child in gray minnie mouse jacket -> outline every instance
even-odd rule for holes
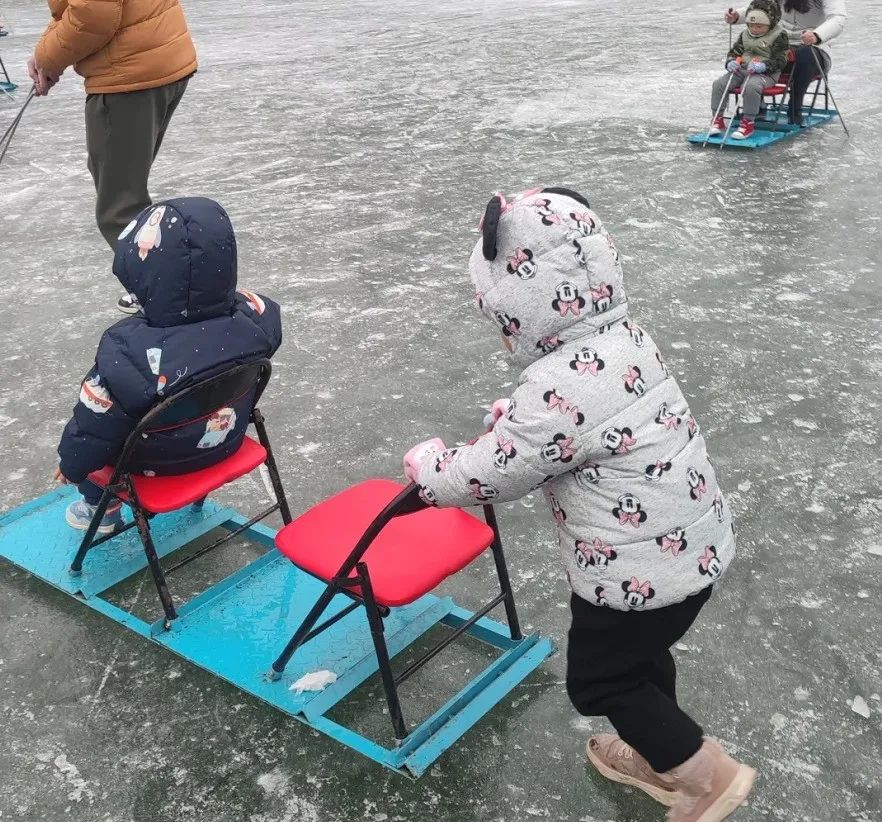
[[[481,311],[499,326],[513,362],[524,369],[511,400],[495,405],[491,429],[470,445],[447,450],[437,438],[414,447],[405,458],[406,474],[421,486],[424,500],[438,506],[460,506],[515,500],[541,487],[550,507],[573,596],[568,651],[567,689],[574,706],[584,715],[608,716],[619,735],[601,734],[588,740],[588,758],[606,777],[639,787],[671,808],[669,819],[679,822],[723,820],[748,796],[755,771],[731,759],[676,703],[674,662],[669,649],[688,629],[735,554],[735,539],[730,513],[717,484],[698,425],[652,339],[630,318],[619,257],[614,241],[584,198],[568,189],[545,189],[526,191],[509,202],[499,194],[489,202],[482,223],[482,237],[471,256],[470,270]]]

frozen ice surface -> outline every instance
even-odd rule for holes
[[[399,475],[401,454],[411,445],[436,434],[451,444],[475,434],[491,401],[507,393],[515,375],[504,366],[495,334],[474,312],[465,270],[482,205],[494,189],[512,192],[538,182],[582,189],[607,223],[623,253],[635,314],[666,350],[705,429],[721,482],[738,514],[740,558],[678,655],[682,700],[699,720],[762,773],[755,794],[736,819],[784,822],[878,822],[882,817],[882,668],[882,567],[879,560],[880,452],[882,149],[882,1],[851,1],[849,29],[835,45],[834,90],[854,137],[848,142],[835,122],[762,153],[700,151],[684,143],[686,130],[707,123],[710,86],[728,44],[721,0],[660,4],[646,0],[381,0],[184,0],[202,61],[153,171],[153,195],[205,194],[223,202],[239,231],[240,281],[283,302],[286,338],[263,404],[294,509],[369,475]],[[0,819],[254,822],[366,820],[633,822],[662,819],[661,809],[639,794],[606,784],[583,766],[584,735],[601,724],[575,717],[563,691],[564,660],[559,654],[416,783],[391,775],[3,563],[0,573]],[[29,108],[0,173],[0,508],[9,508],[47,490],[57,439],[102,329],[118,319],[109,256],[93,224],[94,195],[85,165],[81,83],[69,73],[51,97]],[[540,503],[526,499],[499,512],[523,620],[563,642],[567,626],[566,593]],[[4,61],[17,78],[47,15],[38,0],[2,0],[16,35],[0,41]],[[453,591],[469,606],[483,599],[493,578],[484,565],[455,581]],[[243,509],[267,495],[255,476],[227,495]],[[428,668],[440,687],[455,671],[453,651]],[[404,689],[407,706],[434,688],[430,677]],[[858,693],[868,702],[867,719],[849,709]],[[155,605],[149,583],[132,600]],[[0,126],[14,112],[0,102]]]

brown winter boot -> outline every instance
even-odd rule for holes
[[[678,792],[678,798],[668,814],[668,822],[720,822],[730,816],[745,800],[749,794],[756,776],[755,770],[729,757],[717,741],[706,739],[697,753],[683,764],[661,775],[663,782]]]
[[[668,807],[673,806],[677,799],[677,792],[665,783],[644,758],[615,734],[601,734],[592,737],[588,740],[586,751],[588,759],[601,774],[610,780],[635,787],[643,791],[660,803]]]

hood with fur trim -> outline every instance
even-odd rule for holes
[[[744,20],[747,20],[751,11],[755,10],[763,12],[770,19],[770,32],[775,29],[781,20],[781,11],[777,0],[753,0],[748,7]]]
[[[614,240],[582,196],[566,189],[531,189],[508,201],[500,195],[491,200],[482,222],[484,237],[477,244],[468,263],[480,310],[499,327],[511,346],[511,361],[523,368],[569,341],[603,332],[611,324],[626,317],[628,308],[619,256]]]

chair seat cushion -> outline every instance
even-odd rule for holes
[[[364,554],[376,600],[380,605],[397,606],[412,602],[470,563],[493,543],[494,532],[487,524],[462,510],[427,508],[392,520],[380,533]],[[372,479],[353,486],[316,505],[277,533],[276,542],[278,549],[299,567],[324,581],[330,581],[336,574],[371,522],[405,486],[387,479]]]
[[[252,471],[266,460],[267,452],[260,443],[246,435],[239,449],[230,456],[210,467],[186,474],[150,477],[135,474],[131,475],[137,496],[142,508],[151,513],[164,513],[174,511],[199,500],[226,484]],[[112,466],[105,467],[89,475],[88,479],[102,488],[108,484],[114,470]],[[124,492],[117,495],[120,499],[127,500],[129,496]]]

